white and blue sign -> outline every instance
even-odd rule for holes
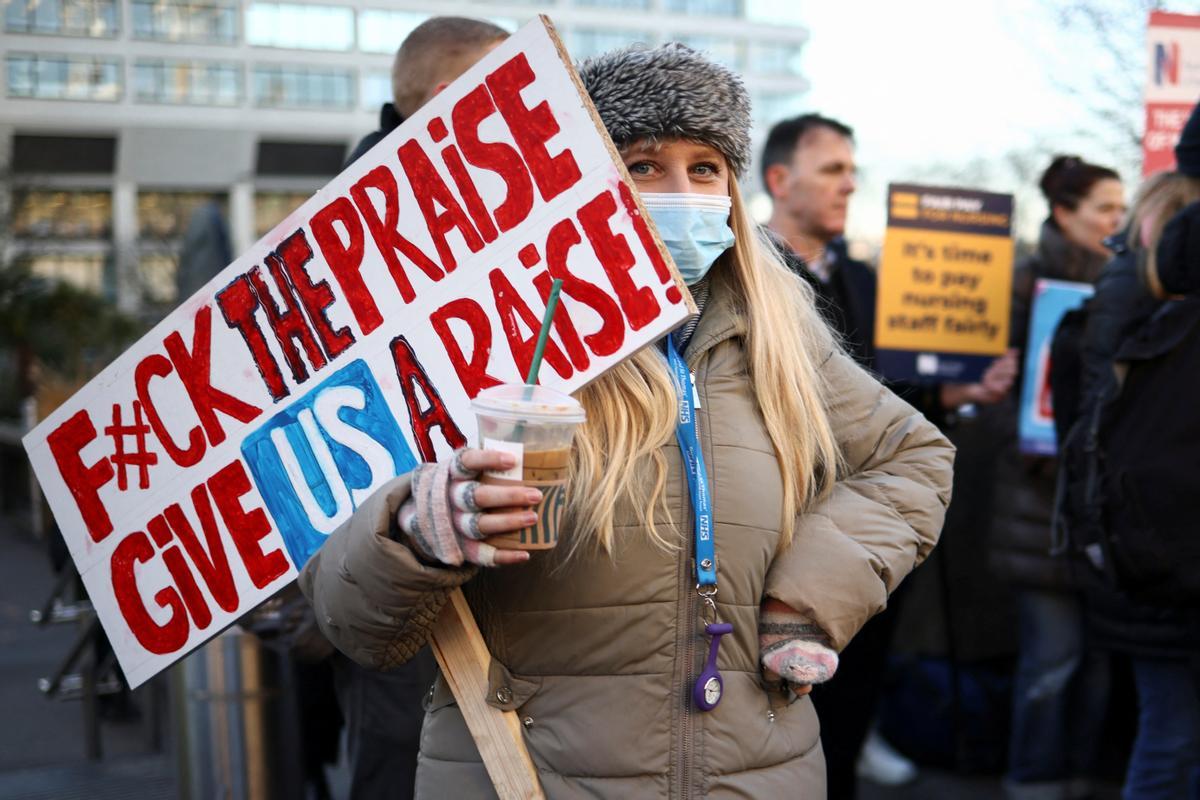
[[[306,396],[279,413],[245,439],[241,448],[254,480],[281,533],[293,562],[300,568],[325,540],[362,502],[387,481],[414,468],[418,463],[367,364],[358,359],[328,378]]]
[[[1024,364],[1024,379],[1021,389],[1019,425],[1020,452],[1032,455],[1054,456],[1058,454],[1050,383],[1050,349],[1054,333],[1066,312],[1080,307],[1093,294],[1093,287],[1089,284],[1039,279],[1035,285]]]

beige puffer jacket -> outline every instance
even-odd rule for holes
[[[712,486],[722,619],[735,625],[719,650],[726,693],[714,712],[698,712],[689,695],[707,651],[690,564],[691,509],[675,438],[663,446],[670,466],[666,500],[686,547],[663,553],[633,523],[632,509],[620,509],[614,556],[586,555],[561,563],[558,550],[538,555],[522,566],[476,571],[424,567],[406,547],[386,537],[409,487],[402,477],[380,491],[338,530],[306,566],[300,581],[326,634],[343,652],[364,665],[384,670],[401,662],[420,643],[413,634],[437,609],[447,589],[468,580],[465,590],[493,656],[488,702],[521,713],[529,750],[549,798],[825,798],[824,766],[815,712],[807,696],[790,702],[762,688],[756,623],[761,599],[768,594],[809,615],[841,647],[886,603],[889,592],[934,547],[948,501],[953,449],[934,427],[842,354],[831,355],[821,367],[832,388],[832,421],[848,470],[829,498],[800,519],[793,546],[777,555],[782,494],[776,460],[747,379],[741,335],[729,298],[715,290],[684,355],[696,374],[701,435]],[[495,795],[453,697],[440,677],[429,694],[417,783],[422,798],[481,798]]]

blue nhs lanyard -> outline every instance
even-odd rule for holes
[[[667,336],[667,354],[669,364],[675,376],[678,389],[678,420],[676,435],[683,457],[695,519],[694,523],[696,572],[698,589],[716,586],[717,582],[712,519],[712,509],[707,476],[696,423],[693,401],[695,390],[690,370],[676,347],[673,336]]]
[[[723,679],[717,667],[718,652],[722,637],[733,632],[733,624],[718,622],[716,604],[717,582],[712,510],[707,475],[697,428],[694,403],[695,389],[690,370],[678,351],[672,336],[667,335],[667,357],[678,387],[678,422],[676,432],[684,463],[694,515],[696,590],[703,603],[701,613],[705,634],[710,637],[709,652],[704,666],[693,685],[691,695],[698,708],[706,712],[715,709],[723,694]],[[708,615],[712,621],[703,620]]]

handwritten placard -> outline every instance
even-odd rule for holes
[[[696,311],[550,25],[543,17],[521,29],[286,219],[27,436],[25,447],[126,677],[136,687],[288,584],[328,535],[386,480],[474,440],[469,398],[498,382],[518,382],[528,369],[553,279],[565,281],[541,373],[542,382],[570,393],[670,330]]]

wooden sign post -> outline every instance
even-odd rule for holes
[[[536,770],[525,746],[521,723],[516,712],[497,709],[486,702],[489,685],[488,676],[490,655],[461,589],[454,589],[433,631],[431,646],[445,679],[454,695],[500,800],[530,800],[544,797]]]

